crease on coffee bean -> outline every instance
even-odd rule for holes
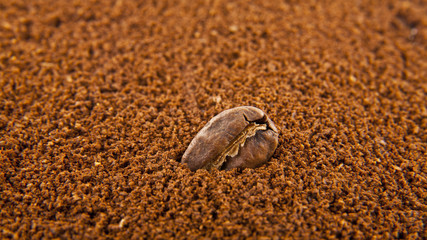
[[[268,118],[267,115],[263,114],[263,116],[259,119],[252,121],[248,120],[247,116],[243,113],[243,115],[246,121],[250,123],[253,122],[257,123],[258,124],[265,124],[267,125],[267,129],[265,130],[271,130],[275,132],[276,132],[276,130],[272,128],[269,121],[268,122]]]
[[[249,121],[246,115],[244,113],[243,116],[249,124],[242,130],[240,134],[233,139],[226,147],[225,150],[220,153],[213,161],[206,164],[203,168],[207,170],[215,169],[220,169],[226,162],[228,157],[232,158],[238,155],[239,151],[245,144],[248,139],[256,135],[257,132],[260,131],[275,130],[270,127],[267,116],[264,114],[262,118],[253,121]]]

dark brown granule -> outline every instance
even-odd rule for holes
[[[51,238],[194,239],[281,239],[286,237],[304,239],[331,238],[348,239],[427,238],[427,80],[427,4],[425,0],[399,1],[332,0],[310,1],[95,1],[2,0],[0,4],[0,238],[29,239]],[[279,145],[270,161],[260,168],[228,171],[191,171],[178,161],[193,137],[210,118],[224,110],[249,104],[265,110],[280,130]]]

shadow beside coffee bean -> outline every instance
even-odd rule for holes
[[[274,124],[263,111],[255,107],[247,106],[243,106],[226,110],[220,113],[210,120],[198,133],[192,141],[182,157],[182,163],[185,163],[193,171],[200,169],[204,169],[209,170],[213,169],[228,170],[234,168],[255,168],[260,166],[270,159],[278,145],[278,131]]]

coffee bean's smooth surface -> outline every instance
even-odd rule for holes
[[[254,168],[258,167],[266,162],[270,159],[278,145],[278,131],[274,124],[263,111],[257,108],[249,106],[242,106],[223,111],[210,120],[198,133],[191,142],[184,154],[181,160],[193,171],[200,169],[205,169],[209,170],[213,169],[228,170],[234,168]]]

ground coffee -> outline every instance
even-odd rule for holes
[[[427,5],[425,0],[317,0],[250,0],[172,0],[164,1],[102,0],[2,0],[0,4],[0,238],[125,239],[353,239],[426,238],[427,206],[427,62]],[[238,106],[254,106],[264,110],[280,130],[278,147],[269,162],[255,169],[221,171],[191,170],[179,160],[198,131],[216,114]]]

